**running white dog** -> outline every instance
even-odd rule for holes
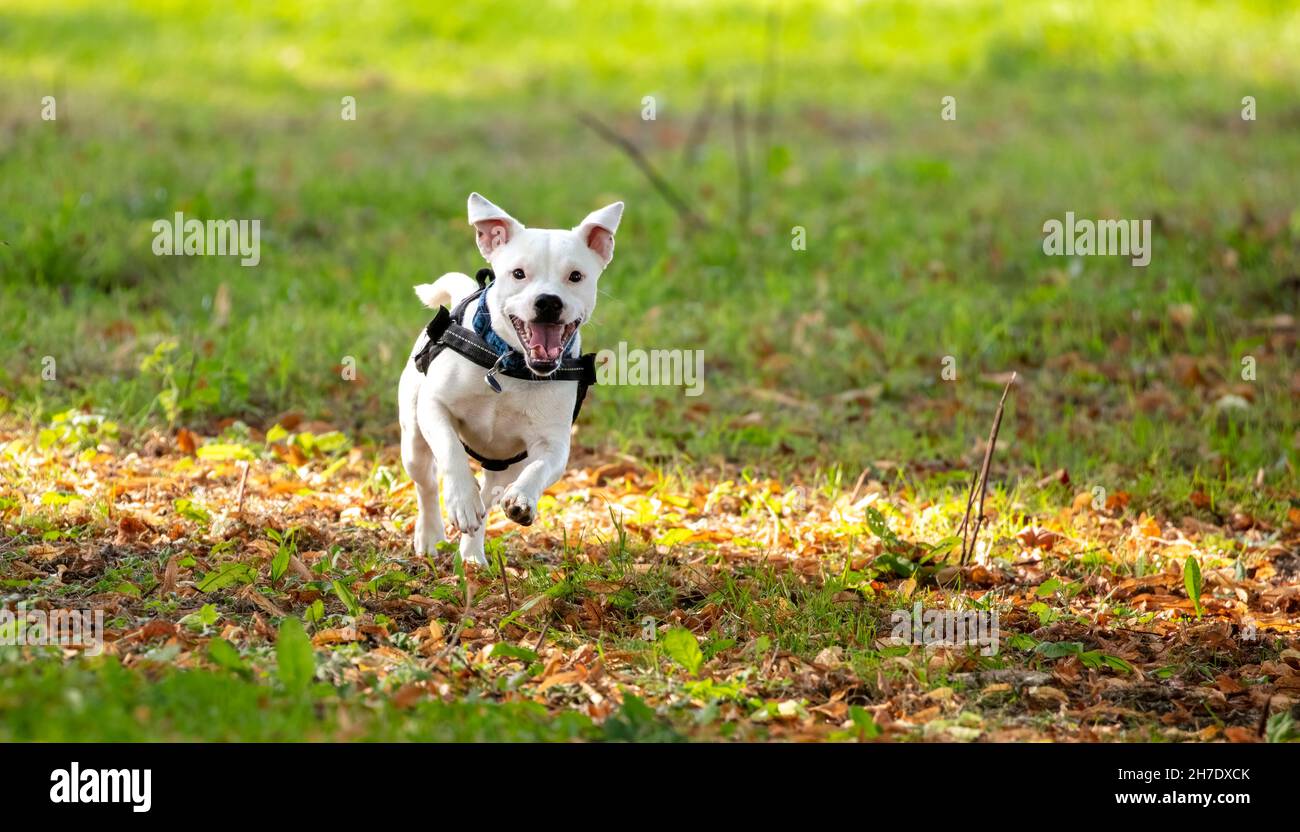
[[[499,501],[508,517],[523,526],[534,522],[541,493],[560,478],[568,462],[571,427],[588,385],[595,382],[593,357],[580,355],[578,329],[596,309],[598,277],[610,262],[624,203],[617,202],[591,213],[572,230],[530,229],[475,192],[468,199],[468,220],[476,229],[478,248],[492,268],[479,272],[479,283],[463,273],[449,273],[414,290],[429,308],[455,307],[455,314],[443,309],[417,341],[398,384],[403,462],[416,488],[419,512],[413,535],[417,554],[433,553],[446,536],[439,503],[438,471],[444,475],[449,527],[460,532],[461,559],[484,564],[484,520],[487,509]],[[468,464],[472,454],[485,468],[481,489]],[[481,286],[492,273],[496,276],[484,291]]]

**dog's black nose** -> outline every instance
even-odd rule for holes
[[[538,295],[535,301],[535,307],[538,323],[560,323],[560,318],[563,308],[563,301],[560,297],[550,294]]]

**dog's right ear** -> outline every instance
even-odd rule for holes
[[[493,252],[524,230],[524,226],[504,211],[476,192],[468,197],[468,215],[469,223],[475,226],[477,244],[484,258],[489,260]]]

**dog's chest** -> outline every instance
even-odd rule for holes
[[[493,391],[484,380],[482,369],[449,355],[445,360],[441,355],[434,364],[451,363],[445,378],[439,373],[429,379],[440,386],[439,397],[450,412],[461,439],[480,453],[509,456],[527,448],[530,440],[559,433],[568,434],[576,395],[576,382],[562,381],[532,382],[501,376],[497,378],[503,389],[500,393]]]

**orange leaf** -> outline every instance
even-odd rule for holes
[[[1226,674],[1220,674],[1216,679],[1216,683],[1220,691],[1226,694],[1231,694],[1243,692],[1247,689],[1237,680]]]
[[[543,680],[538,687],[538,692],[543,692],[551,687],[561,684],[571,684],[580,680],[581,674],[576,671],[567,671],[554,674]]]
[[[180,428],[176,435],[176,443],[179,450],[186,455],[194,455],[198,446],[198,441],[196,435],[192,432],[184,428]]]
[[[1240,726],[1231,726],[1225,728],[1223,733],[1230,742],[1237,743],[1251,743],[1258,742],[1258,737],[1252,729]]]
[[[1162,534],[1159,523],[1152,518],[1144,514],[1139,520],[1138,525],[1138,529],[1143,536],[1149,538],[1160,538]]]

